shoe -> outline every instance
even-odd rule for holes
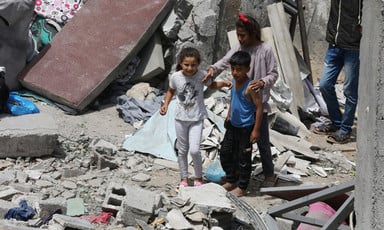
[[[325,124],[327,123],[323,124],[322,124],[317,127],[316,126],[313,130],[314,133],[319,134],[323,134],[328,135],[333,133],[337,131],[339,129],[336,126],[331,123]]]
[[[350,134],[345,134],[341,133],[341,131],[339,130],[337,131],[333,134],[329,136],[328,135],[327,142],[332,144],[334,143],[343,144],[349,142],[350,138]]]
[[[203,185],[203,182],[199,181],[194,181],[194,187],[199,187]]]

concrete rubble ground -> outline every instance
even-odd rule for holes
[[[282,199],[260,193],[263,176],[257,148],[253,152],[254,168],[248,195],[239,199],[231,197],[218,185],[209,181],[200,188],[186,187],[176,193],[175,189],[178,179],[178,166],[176,162],[149,154],[127,150],[122,143],[126,137],[143,128],[150,115],[140,121],[127,116],[125,121],[118,116],[114,104],[101,105],[98,112],[90,110],[76,116],[64,115],[61,110],[44,101],[31,97],[39,108],[41,113],[18,116],[2,116],[0,122],[0,203],[0,213],[4,216],[11,210],[19,208],[23,200],[36,211],[34,216],[26,220],[0,220],[0,226],[9,229],[169,229],[234,229],[242,227],[252,229],[257,223],[261,230],[266,228],[263,218],[269,208],[284,203]],[[271,117],[271,141],[276,173],[279,179],[276,186],[321,185],[335,185],[354,178],[354,155],[356,151],[354,142],[343,146],[327,144],[324,138],[311,133],[296,116],[286,111],[290,104],[289,98],[282,92],[290,90],[282,83],[274,88],[275,96],[271,101],[276,107]],[[200,68],[206,68],[221,53],[213,51],[216,47],[217,22],[220,17],[220,1],[183,0],[175,1],[174,8],[160,27],[168,41],[165,46],[156,34],[138,56],[142,60],[133,65],[140,75],[132,75],[131,63],[117,81],[136,84],[127,93],[127,97],[143,100],[150,97],[156,98],[156,90],[141,81],[160,81],[155,77],[174,68],[174,55],[181,47],[192,45],[204,51],[204,60]],[[219,122],[207,121],[205,125],[202,152],[205,168],[218,157],[218,146],[223,134]],[[222,117],[226,115],[225,91],[206,100],[207,106],[215,116]],[[257,9],[245,2],[240,4],[239,9]],[[294,223],[280,220],[279,224],[287,229]],[[293,127],[293,135],[282,129],[288,124]],[[323,122],[323,117],[317,117],[314,121]],[[221,52],[227,49],[229,45],[223,45]],[[113,111],[116,116],[111,118],[109,111]],[[100,126],[93,131],[90,125]],[[165,63],[156,62],[159,58]],[[168,48],[161,51],[161,46]]]

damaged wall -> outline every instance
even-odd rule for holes
[[[208,57],[212,58],[212,63],[224,56],[229,49],[229,45],[227,37],[227,32],[235,29],[235,23],[237,19],[237,13],[240,12],[253,16],[258,21],[262,27],[270,26],[268,18],[266,6],[277,1],[273,0],[269,0],[265,1],[261,0],[242,0],[240,1],[221,1],[220,6],[216,36],[214,40],[214,53]],[[330,1],[323,1],[310,0],[306,1],[303,1],[303,5],[306,30],[311,61],[321,63],[327,49],[328,43],[325,41],[326,27],[328,19],[330,5]],[[294,45],[301,51],[301,45],[299,25],[297,20],[296,31],[294,38]],[[321,69],[313,69],[313,74],[320,79]]]
[[[384,195],[384,144],[382,140],[384,135],[384,67],[384,25],[383,2],[378,0],[374,1],[364,1],[362,22],[363,34],[361,43],[360,60],[360,75],[359,94],[358,111],[359,117],[357,129],[357,153],[356,196],[355,204],[357,217],[357,229],[384,229]]]

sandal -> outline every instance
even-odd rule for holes
[[[176,192],[178,192],[180,188],[181,187],[187,187],[188,185],[188,183],[184,181],[180,181],[179,185],[176,187]]]
[[[332,144],[335,143],[342,144],[347,143],[350,139],[350,134],[342,134],[339,129],[338,131],[333,134],[329,136],[328,135],[327,142]]]
[[[330,123],[326,124],[322,124],[317,127],[314,128],[313,132],[317,134],[331,134],[337,131],[339,129],[336,126]]]
[[[199,187],[203,185],[203,182],[199,181],[194,181],[194,187]]]

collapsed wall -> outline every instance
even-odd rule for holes
[[[229,49],[229,44],[227,36],[227,32],[235,29],[238,11],[253,17],[259,22],[261,27],[265,27],[270,26],[266,6],[276,1],[272,0],[249,0],[233,1],[211,0],[207,1],[201,0],[180,0],[176,3],[174,11],[168,19],[169,26],[164,28],[165,34],[170,39],[175,42],[172,52],[168,52],[168,59],[171,64],[175,63],[174,57],[181,48],[187,46],[193,46],[199,49],[203,54],[203,62],[200,67],[204,69],[209,65],[221,58]],[[316,61],[321,61],[326,50],[327,46],[325,39],[326,26],[328,18],[329,8],[329,2],[311,0],[303,2],[305,23],[311,60]],[[301,51],[301,44],[299,32],[299,25],[297,22],[294,40],[294,45]],[[319,70],[315,70],[315,75],[319,75]],[[176,20],[178,26],[172,26]]]

